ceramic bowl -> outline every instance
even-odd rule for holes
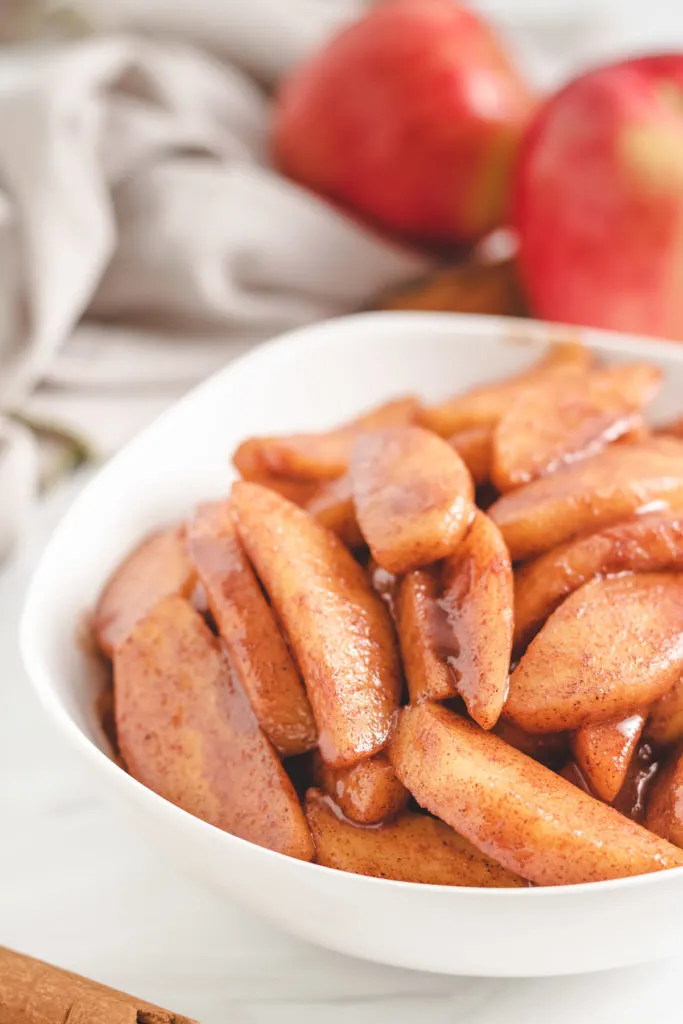
[[[654,413],[659,418],[679,413],[683,391],[683,346],[514,320],[421,313],[362,314],[298,330],[262,346],[217,374],[176,405],[111,461],[85,489],[53,535],[30,588],[21,626],[21,642],[27,670],[52,720],[82,758],[86,770],[133,814],[138,832],[158,847],[160,857],[171,857],[226,897],[250,908],[283,929],[327,948],[389,964],[444,973],[498,976],[539,976],[617,967],[661,957],[680,949],[683,941],[683,868],[622,880],[565,887],[507,890],[440,887],[368,878],[294,860],[233,837],[175,807],[131,778],[111,759],[97,717],[95,676],[78,637],[79,625],[115,564],[141,536],[158,524],[189,513],[196,502],[225,494],[231,477],[230,454],[245,435],[328,428],[389,397],[410,391],[432,400],[522,368],[537,359],[549,341],[580,335],[611,361],[646,357],[662,366],[667,379]]]

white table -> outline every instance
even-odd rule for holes
[[[654,966],[570,979],[507,981],[433,976],[369,964],[315,948],[280,933],[187,878],[142,846],[133,831],[100,796],[40,709],[21,668],[16,641],[18,616],[25,586],[45,540],[77,488],[71,484],[35,512],[17,556],[0,572],[0,942],[189,1014],[205,1024],[232,1022],[295,1024],[384,1024],[598,1024],[633,1024],[680,1019],[683,956]]]

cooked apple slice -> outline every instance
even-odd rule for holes
[[[406,574],[400,582],[397,605],[397,626],[411,703],[418,703],[426,699],[441,700],[462,695],[470,715],[485,728],[491,728],[498,720],[507,689],[511,650],[513,582],[509,556],[498,530],[485,514],[477,511],[468,532],[455,553],[439,567],[433,566]]]
[[[456,551],[443,564],[443,590],[439,604],[446,614],[451,633],[455,637],[457,652],[448,658],[449,668],[455,673],[458,689],[472,718],[485,729],[491,729],[498,720],[507,692],[513,629],[513,573],[508,551],[498,529],[485,513],[477,511],[470,528]]]
[[[421,805],[443,820],[506,868],[540,885],[558,885],[580,883],[634,875],[683,865],[683,853],[588,795],[540,764],[441,705],[428,703],[403,709],[388,753],[397,775]]]
[[[126,638],[137,621],[163,597],[175,594],[189,597],[196,583],[196,571],[187,553],[184,526],[174,526],[154,533],[141,542],[116,569],[102,592],[93,615],[93,633],[98,644],[107,657],[112,657],[115,649]]]
[[[272,492],[251,483],[237,482],[232,493],[239,535],[284,627],[304,679],[318,729],[320,751],[327,764],[342,768],[377,753],[386,744],[398,703],[401,687],[401,674],[390,617],[382,601],[372,589],[365,572],[341,541],[309,514]]]
[[[679,747],[674,752],[669,762],[657,775],[652,782],[649,789],[645,826],[652,832],[678,846],[683,846],[683,753]]]
[[[449,438],[449,442],[464,462],[471,474],[475,484],[479,486],[490,481],[491,471],[493,433],[493,428],[485,426],[467,428],[455,433]]]
[[[636,750],[645,722],[645,714],[640,711],[624,718],[591,726],[586,726],[572,734],[570,745],[576,761],[587,779],[595,795],[606,802],[612,802],[624,784],[631,760]]]
[[[358,827],[343,818],[330,799],[312,788],[306,795],[306,813],[316,848],[316,859],[319,864],[353,873],[403,881],[445,885],[488,887],[519,887],[528,884],[480,852],[467,841],[442,822],[428,816],[404,811],[393,821],[371,828]]]
[[[450,667],[451,662],[461,651],[445,612],[439,604],[442,588],[440,574],[436,565],[407,573],[399,583],[396,602],[396,619],[403,663],[411,703],[419,703],[426,699],[443,700],[458,696],[457,674]]]
[[[273,613],[265,599],[238,537],[229,502],[223,501],[200,506],[194,519],[188,525],[188,548],[206,592],[208,605],[240,682],[248,697],[259,724],[279,752],[285,756],[300,754],[314,748],[317,739],[314,718],[304,687]]]
[[[590,350],[578,343],[568,342],[553,345],[542,359],[528,370],[500,382],[479,386],[436,405],[424,409],[419,413],[418,422],[443,437],[448,437],[459,431],[475,427],[493,427],[516,398],[524,389],[533,384],[567,374],[586,370],[593,364],[594,358]]]
[[[647,739],[658,745],[665,746],[683,739],[683,676],[681,676],[669,691],[651,705],[646,730]]]
[[[114,662],[115,715],[119,745],[128,771],[140,782],[174,804],[217,827],[262,846],[308,861],[314,856],[310,835],[297,795],[271,744],[262,732],[219,644],[200,616],[182,597],[167,597],[136,624],[126,641],[116,648]]]
[[[289,436],[250,438],[239,446],[233,457],[233,463],[245,479],[254,479],[263,472],[305,481],[316,481],[334,479],[343,475],[347,470],[353,444],[359,433],[380,428],[405,425],[415,421],[420,407],[417,399],[411,395],[388,402],[338,429],[323,433],[299,434]]]
[[[512,403],[498,422],[493,435],[491,478],[498,490],[503,493],[553,472],[561,466],[594,454],[638,425],[642,408],[655,394],[661,383],[662,371],[647,363],[633,363],[547,380],[525,389]]]
[[[574,539],[546,553],[518,570],[515,575],[515,647],[519,648],[526,644],[542,624],[567,596],[595,577],[613,575],[625,572],[645,572],[683,569],[683,513],[669,509],[641,514],[592,534]]]
[[[324,482],[306,505],[307,510],[324,526],[331,530],[341,538],[348,547],[357,548],[363,545],[364,541],[358,525],[353,499],[351,481],[348,473],[338,479]]]
[[[683,507],[683,441],[668,437],[658,437],[638,445],[614,445],[597,455],[561,469],[550,476],[536,480],[500,498],[488,511],[501,530],[514,561],[536,556],[587,530],[595,531],[645,509],[655,502],[677,508]]]
[[[314,783],[331,797],[345,816],[350,820],[359,824],[369,825],[391,818],[404,809],[409,799],[409,793],[396,777],[386,755],[382,752],[351,767],[336,769],[326,765],[319,755],[314,757]]]
[[[390,572],[400,574],[433,562],[453,552],[466,530],[472,514],[473,486],[472,478],[461,459],[445,441],[417,427],[401,427],[374,431],[360,435],[354,445],[350,472],[357,518],[361,531],[377,563]]]
[[[622,717],[653,702],[669,690],[683,673],[683,574],[644,574],[594,580],[577,590],[552,614],[530,645],[510,678],[509,692],[503,714],[526,732],[536,733],[572,730]]]

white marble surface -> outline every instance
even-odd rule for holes
[[[35,512],[21,548],[0,574],[0,943],[28,952],[184,1012],[207,1024],[242,1022],[292,1024],[384,1024],[548,1024],[627,1024],[680,1019],[682,957],[658,965],[577,978],[511,981],[443,977],[381,967],[320,950],[278,932],[185,877],[140,844],[126,822],[102,799],[38,706],[22,670],[17,649],[17,622],[24,589],[44,541],[76,490],[72,484]]]

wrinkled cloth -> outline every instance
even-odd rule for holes
[[[255,340],[362,306],[379,292],[426,271],[428,260],[365,229],[314,195],[279,177],[267,164],[268,105],[260,88],[243,73],[181,43],[108,36],[44,53],[23,85],[0,94],[0,266],[9,272],[0,275],[0,405],[40,410],[46,394],[28,400],[39,381],[54,407],[56,390],[81,389],[187,387]],[[99,421],[84,425],[97,446]],[[123,439],[108,432],[107,450]]]

